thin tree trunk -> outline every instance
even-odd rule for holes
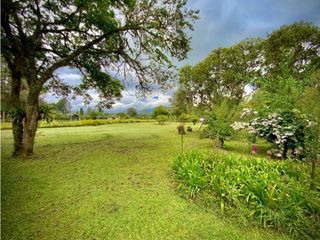
[[[23,151],[23,126],[22,121],[17,120],[13,120],[12,124],[12,128],[14,140],[14,145],[13,154],[11,154],[15,157],[21,155]]]
[[[17,72],[13,72],[15,73],[12,73],[11,94],[11,106],[13,111],[15,111],[15,115],[13,119],[12,125],[12,129],[14,141],[13,156],[18,156],[22,154],[23,150],[23,115],[18,113],[21,111],[20,89],[21,91],[21,74]]]
[[[284,144],[283,155],[283,159],[286,160],[287,159],[288,147],[288,146],[285,142]]]
[[[223,138],[219,138],[220,146],[222,148],[224,148],[224,139]]]

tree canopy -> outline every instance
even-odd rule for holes
[[[301,80],[311,71],[315,71],[320,65],[319,51],[320,49],[320,27],[310,23],[302,22],[298,22],[293,24],[283,26],[269,34],[266,40],[264,41],[263,50],[264,57],[263,68],[266,75],[273,76],[279,75],[283,69],[283,64],[286,64],[291,76]]]
[[[13,123],[14,135],[20,135],[15,142],[15,152],[20,152],[23,148],[27,153],[32,153],[35,134],[37,128],[38,110],[38,98],[43,89],[54,91],[64,94],[71,93],[82,96],[89,102],[91,98],[88,91],[94,88],[98,91],[100,99],[99,107],[111,107],[115,99],[120,97],[123,87],[120,81],[114,78],[114,72],[120,70],[125,77],[136,81],[138,90],[149,91],[154,83],[164,87],[168,85],[174,74],[174,67],[168,56],[181,60],[185,58],[187,53],[190,49],[190,39],[186,33],[186,29],[193,29],[192,25],[194,20],[198,18],[197,11],[186,9],[187,0],[175,0],[161,1],[147,0],[99,1],[77,0],[52,1],[48,0],[42,1],[35,0],[19,1],[1,1],[1,50],[11,72],[12,78],[12,89],[13,109],[19,109],[21,105],[19,99],[21,82],[22,78],[26,79],[29,91],[27,99],[25,118]],[[72,86],[62,81],[55,70],[64,66],[76,68],[83,74],[82,83],[78,86]]]
[[[215,105],[219,105],[226,100],[231,103],[239,104],[244,99],[245,93],[245,86],[250,86],[254,89],[264,87],[269,84],[269,87],[284,91],[278,83],[279,78],[291,78],[299,81],[303,84],[308,84],[308,75],[320,67],[320,28],[310,23],[302,22],[298,22],[291,25],[285,25],[269,34],[265,39],[247,39],[230,47],[214,49],[207,57],[194,66],[186,65],[181,68],[179,78],[180,88],[184,90],[184,94],[187,99],[191,98],[194,105],[204,109],[211,110]]]
[[[84,94],[85,90],[93,87],[99,90],[104,106],[109,106],[112,97],[120,97],[121,84],[105,71],[115,70],[121,67],[125,73],[134,75],[139,80],[138,84],[141,89],[148,89],[153,81],[163,85],[170,76],[172,65],[167,56],[168,54],[179,59],[185,58],[190,47],[188,38],[183,30],[187,28],[192,28],[191,22],[198,17],[194,10],[187,11],[184,7],[187,1],[177,0],[165,1],[161,4],[155,1],[35,1],[3,1],[1,6],[2,12],[2,52],[11,70],[19,72],[28,80],[28,84],[40,88],[48,81],[47,87],[56,90],[62,90],[69,93],[72,89],[76,94]],[[72,87],[67,85],[55,74],[55,70],[63,66],[70,66],[80,69],[85,78],[80,86]]]
[[[133,107],[131,107],[127,109],[127,115],[131,118],[136,118],[138,114],[137,113],[136,109]]]
[[[261,39],[249,39],[229,48],[219,48],[214,50],[203,60],[194,66],[192,67],[187,65],[180,69],[180,75],[179,82],[182,87],[186,91],[186,95],[190,95],[196,105],[211,110],[215,104],[219,105],[226,100],[235,103],[240,103],[244,96],[244,86],[252,81],[251,79],[259,72],[258,65],[259,48],[261,43]]]
[[[153,109],[153,113],[152,114],[154,118],[157,118],[157,116],[162,115],[169,116],[170,114],[168,108],[167,108],[163,106],[159,106]]]

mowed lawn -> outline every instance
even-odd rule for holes
[[[162,126],[155,123],[131,123],[86,127],[50,128],[38,130],[35,149],[36,155],[31,159],[10,159],[12,135],[10,130],[2,130],[1,209],[1,233],[2,239],[110,239],[251,239],[289,239],[289,237],[273,232],[228,221],[217,214],[179,196],[170,164],[174,156],[180,149],[180,138],[177,133],[176,122]],[[188,133],[185,138],[185,149],[211,149],[212,144],[208,141],[198,139],[198,124],[192,134]]]

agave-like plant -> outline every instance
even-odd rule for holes
[[[49,123],[53,121],[56,114],[56,110],[55,109],[52,105],[46,104],[39,106],[39,120],[43,120],[47,122],[48,123]]]

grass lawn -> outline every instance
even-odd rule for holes
[[[179,196],[170,165],[174,156],[180,149],[180,139],[176,131],[176,123],[160,126],[155,123],[131,123],[85,127],[61,128],[43,128],[38,130],[35,149],[36,156],[27,160],[10,158],[12,139],[11,130],[2,130],[2,145],[1,194],[2,211],[1,234],[2,239],[120,239],[251,239],[291,239],[277,233],[224,220],[217,214]],[[212,149],[211,141],[198,139],[198,131],[185,136],[185,149]],[[235,144],[227,145],[227,149],[232,149]],[[199,124],[193,128],[199,129]]]

